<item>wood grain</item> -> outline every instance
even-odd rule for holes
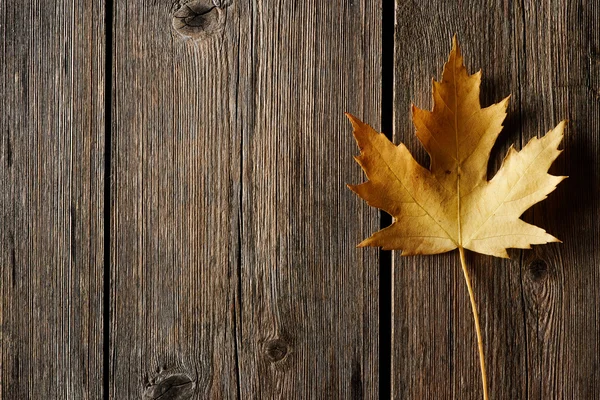
[[[505,127],[493,151],[490,172],[495,172],[510,143],[520,143],[519,120],[519,76],[516,67],[519,55],[514,45],[516,11],[504,4],[489,1],[484,3],[466,2],[461,4],[438,2],[435,6],[422,8],[415,3],[397,4],[395,100],[395,141],[405,143],[423,165],[429,164],[426,154],[415,135],[410,116],[410,103],[431,110],[431,78],[440,79],[443,65],[447,59],[453,34],[457,35],[468,71],[472,74],[482,68],[481,104],[487,106],[511,95]],[[467,290],[461,270],[458,251],[436,256],[394,257],[393,274],[393,330],[392,393],[394,398],[445,399],[481,399],[482,395],[475,329]],[[525,392],[525,339],[523,309],[519,276],[519,251],[510,253],[514,260],[502,260],[467,252],[467,260],[481,321],[491,398],[522,398]]]
[[[252,59],[253,88],[249,102],[255,105],[252,129],[242,130],[243,182],[241,240],[240,363],[242,398],[378,398],[378,388],[378,281],[377,250],[356,249],[355,245],[378,224],[378,212],[367,207],[346,188],[346,183],[356,183],[365,179],[351,157],[358,153],[344,111],[355,113],[379,127],[381,56],[379,1],[307,2],[283,1],[276,4],[258,3],[252,14],[255,32]]]
[[[238,131],[231,126],[237,111],[231,98],[237,91],[238,36],[212,36],[201,42],[185,41],[172,27],[172,15],[176,10],[170,1],[147,3],[115,1],[114,9],[112,159],[111,284],[110,362],[111,376],[109,396],[118,399],[166,397],[177,399],[189,398],[188,391],[173,393],[179,386],[172,383],[191,382],[197,398],[235,398],[237,393],[235,298],[237,294],[238,217],[240,190],[240,152]]]
[[[457,32],[469,71],[483,70],[482,105],[488,105],[511,93],[511,103],[504,129],[493,152],[489,173],[493,175],[510,142],[522,147],[530,137],[543,134],[565,117],[570,120],[564,147],[566,151],[551,172],[575,176],[561,185],[548,199],[525,214],[524,219],[540,225],[563,240],[565,244],[552,244],[525,251],[511,251],[512,260],[503,260],[469,253],[468,258],[482,325],[491,398],[532,399],[563,398],[573,399],[597,397],[599,389],[597,287],[599,282],[597,268],[598,250],[597,211],[598,183],[597,131],[600,118],[598,96],[598,34],[590,34],[597,9],[579,2],[522,3],[488,1],[455,3],[435,2],[424,9],[415,3],[397,3],[396,10],[395,140],[405,142],[423,164],[429,162],[415,135],[409,119],[409,103],[413,102],[422,107],[430,106],[430,76],[438,78],[449,50],[451,36]],[[451,253],[434,257],[394,258],[394,312],[392,393],[397,398],[443,399],[448,398],[477,399],[482,397],[474,328],[465,285],[460,274],[457,254]],[[574,201],[572,193],[582,193]]]
[[[0,156],[1,221],[0,398],[175,398],[378,398],[379,372],[378,250],[354,249],[355,244],[379,228],[379,215],[344,187],[365,179],[351,156],[358,153],[343,111],[351,112],[379,129],[381,118],[381,0],[215,2],[211,0],[134,2],[113,2],[112,82],[110,262],[104,259],[104,76],[105,50],[104,3],[15,1],[0,2],[2,97]],[[600,176],[600,35],[597,28],[598,5],[582,1],[516,2],[487,0],[483,2],[396,2],[393,140],[406,143],[421,164],[429,163],[410,122],[410,103],[430,108],[431,76],[438,78],[456,32],[470,72],[483,69],[482,104],[486,106],[511,94],[508,119],[492,155],[489,172],[492,176],[511,142],[521,148],[531,136],[542,135],[564,118],[569,119],[563,154],[550,172],[571,176],[548,199],[523,215],[565,242],[512,253],[509,261],[467,253],[481,319],[491,393],[493,399],[592,399],[600,396],[599,220]],[[392,399],[481,399],[475,331],[457,253],[429,257],[393,258]],[[110,299],[109,387],[103,389],[103,295]],[[110,292],[103,294],[104,265],[109,265]]]
[[[156,398],[167,391],[175,398],[377,398],[377,364],[378,356],[377,251],[356,250],[355,244],[378,225],[378,213],[361,203],[344,185],[363,179],[351,156],[357,152],[343,111],[350,111],[377,125],[380,119],[380,54],[379,1],[346,1],[339,3],[301,2],[197,2],[173,6],[165,0],[142,5],[117,0],[114,15],[113,174],[111,244],[111,398]],[[193,390],[174,393],[172,389],[191,381]]]
[[[545,228],[564,241],[562,245],[540,246],[526,253],[522,267],[523,296],[526,309],[527,363],[527,396],[531,399],[591,399],[600,397],[600,312],[598,308],[600,288],[600,218],[598,214],[600,191],[600,142],[598,134],[600,130],[600,35],[596,26],[600,9],[598,3],[578,1],[568,2],[551,1],[545,4],[525,1],[519,7],[521,37],[524,56],[520,64],[522,103],[522,122],[524,139],[544,133],[562,119],[569,119],[563,146],[565,150],[553,168],[554,173],[570,176],[548,200],[533,209],[526,217]]]
[[[9,0],[0,2],[0,28],[2,36],[0,67],[2,71],[0,125],[2,138],[0,146],[0,197],[1,201],[0,258],[0,399],[100,399],[103,395],[102,332],[104,144],[104,2],[64,1],[36,1],[20,2]]]

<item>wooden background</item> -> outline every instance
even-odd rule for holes
[[[481,318],[492,399],[600,399],[600,62],[599,3],[582,1],[390,2],[379,0],[294,1],[240,0],[147,1],[5,0],[0,3],[1,60],[0,159],[0,395],[2,399],[269,399],[478,399],[482,397],[472,316],[457,254],[409,258],[354,246],[390,219],[362,203],[344,185],[364,180],[352,158],[358,151],[343,113],[348,110],[407,146],[424,165],[428,162],[410,123],[409,104],[431,107],[431,77],[439,77],[453,34],[457,32],[469,71],[483,70],[482,103],[486,106],[511,94],[508,119],[494,151],[489,173],[493,175],[511,142],[518,147],[567,118],[569,122],[561,156],[551,172],[571,176],[549,198],[526,213],[523,219],[540,225],[565,242],[512,252],[510,261],[467,253]]]

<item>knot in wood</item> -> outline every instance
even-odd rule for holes
[[[287,342],[280,338],[276,338],[278,339],[273,339],[266,342],[264,348],[265,354],[268,360],[272,362],[277,362],[281,360],[285,357],[288,352],[288,347]]]
[[[550,271],[547,262],[541,259],[535,259],[531,261],[527,267],[527,269],[532,281],[538,282],[542,281],[546,279]]]
[[[149,384],[144,393],[144,400],[151,400],[159,399],[163,400],[186,400],[191,398],[195,389],[195,384],[189,376],[185,374],[174,374],[158,381],[158,382]]]
[[[225,15],[224,4],[219,0],[194,0],[181,6],[174,12],[172,22],[173,27],[179,34],[185,38],[190,38],[196,40],[203,40],[223,30],[225,23]]]

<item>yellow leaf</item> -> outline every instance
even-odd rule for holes
[[[482,72],[468,75],[455,37],[449,58],[444,68],[441,82],[433,81],[433,111],[425,111],[413,106],[413,118],[417,136],[430,156],[431,164],[429,170],[418,164],[403,144],[397,146],[352,115],[347,114],[354,128],[354,134],[361,153],[356,159],[369,179],[366,183],[348,186],[370,205],[386,211],[394,218],[393,224],[363,241],[359,246],[378,246],[388,249],[402,250],[402,255],[433,254],[464,248],[480,253],[507,258],[506,248],[530,248],[530,245],[559,241],[540,228],[525,222],[519,218],[525,210],[546,197],[564,177],[548,175],[547,171],[560,152],[558,146],[563,137],[564,121],[540,139],[534,137],[520,152],[511,147],[499,171],[491,181],[487,181],[486,175],[490,152],[501,130],[509,98],[482,109],[478,98]]]

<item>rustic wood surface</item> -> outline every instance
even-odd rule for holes
[[[395,11],[381,0],[342,0],[331,2],[200,0],[136,2],[32,1],[0,1],[1,60],[0,173],[2,224],[0,231],[0,399],[94,399],[313,398],[478,399],[482,397],[474,325],[457,252],[435,256],[405,258],[371,249],[356,249],[354,245],[378,229],[383,218],[344,187],[365,179],[352,157],[358,152],[343,112],[349,111],[379,129],[393,120],[393,140],[404,142],[423,165],[429,162],[410,121],[410,104],[431,107],[431,77],[439,78],[456,32],[470,73],[483,69],[482,106],[512,95],[505,127],[493,151],[488,175],[493,176],[510,144],[520,148],[533,136],[542,135],[563,119],[569,119],[562,154],[550,172],[570,176],[549,198],[523,215],[565,242],[510,252],[510,261],[467,253],[483,331],[491,399],[600,399],[600,199],[600,34],[597,28],[599,5],[582,1],[516,2],[396,2]],[[381,27],[386,12],[395,14],[395,23]],[[382,98],[393,86],[393,99]]]
[[[363,252],[354,245],[378,226],[378,214],[356,199],[344,184],[363,179],[351,156],[357,153],[344,111],[352,112],[377,124],[380,119],[381,49],[379,2],[365,0],[336,3],[282,1],[278,2],[222,2],[219,8],[203,0],[176,7],[169,0],[151,3],[115,2],[114,11],[111,256],[111,398],[157,398],[166,391],[174,398],[302,398],[378,398],[378,282],[377,251]]]
[[[1,203],[0,254],[0,399],[99,399],[103,392],[103,322],[102,311],[104,258],[103,253],[104,141],[104,9],[101,2],[68,1],[9,1],[0,1],[0,31],[2,36],[0,66],[2,72],[0,118],[0,194]]]
[[[437,1],[424,7],[416,3],[398,3],[396,7],[395,64],[395,140],[405,142],[424,165],[429,161],[415,136],[409,117],[410,102],[425,108],[431,107],[431,77],[438,79],[449,50],[452,35],[457,32],[469,72],[483,69],[482,105],[486,106],[512,94],[505,127],[493,152],[490,175],[495,172],[509,145],[514,142],[519,149],[533,136],[542,135],[563,119],[569,120],[563,147],[565,151],[551,171],[559,175],[571,175],[548,199],[525,214],[525,219],[541,226],[562,239],[565,243],[539,246],[532,250],[510,252],[511,261],[469,253],[467,258],[481,317],[491,399],[592,399],[600,397],[598,286],[600,282],[598,215],[599,178],[600,78],[600,40],[593,21],[598,17],[598,7],[584,2],[463,2],[459,4]],[[475,335],[469,301],[457,252],[433,257],[394,258],[392,397],[411,399],[480,399],[482,395]]]

